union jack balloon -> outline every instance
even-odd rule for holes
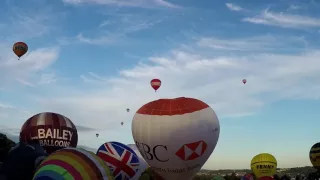
[[[121,143],[117,142],[107,142],[100,146],[96,154],[104,161],[106,162],[110,169],[113,173],[115,180],[129,180],[133,178],[139,170],[140,162],[139,164],[139,159],[137,155],[132,149],[125,145]]]

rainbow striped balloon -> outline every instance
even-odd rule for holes
[[[53,153],[45,160],[41,163],[36,172],[34,176],[33,180],[115,180],[108,166],[97,156],[93,153],[83,149],[75,148],[66,148],[57,151]]]

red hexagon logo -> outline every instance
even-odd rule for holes
[[[206,150],[207,149],[207,145],[203,140],[195,142],[186,144],[181,147],[175,154],[183,160],[185,161],[192,160],[196,159],[202,156]]]

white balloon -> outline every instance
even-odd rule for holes
[[[131,148],[137,155],[139,159],[139,169],[135,176],[130,179],[132,180],[138,180],[143,172],[149,167],[149,166],[142,156],[135,144],[128,144],[127,146]]]
[[[213,151],[218,141],[220,129],[219,121],[213,109],[205,103],[199,100],[185,97],[173,99],[162,99],[148,103],[141,107],[136,113],[132,122],[132,133],[136,144],[141,154],[152,169],[156,173],[166,180],[178,179],[191,180],[207,160]]]

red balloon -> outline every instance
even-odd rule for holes
[[[161,84],[161,80],[157,79],[152,79],[150,83],[153,89],[156,91],[160,88]]]
[[[274,180],[274,178],[270,176],[263,176],[265,177],[260,177],[259,180]]]
[[[67,147],[76,147],[78,142],[78,136],[76,127],[71,120],[64,116],[56,113],[44,112],[45,113],[40,113],[33,116],[26,121],[23,125],[20,132],[20,141],[25,142],[36,139],[39,140],[40,144],[49,154],[57,150]]]
[[[27,54],[28,49],[28,45],[26,43],[22,42],[16,42],[13,46],[13,51],[19,58],[25,54],[26,52]]]
[[[245,79],[242,80],[243,84],[246,84],[247,80]]]

